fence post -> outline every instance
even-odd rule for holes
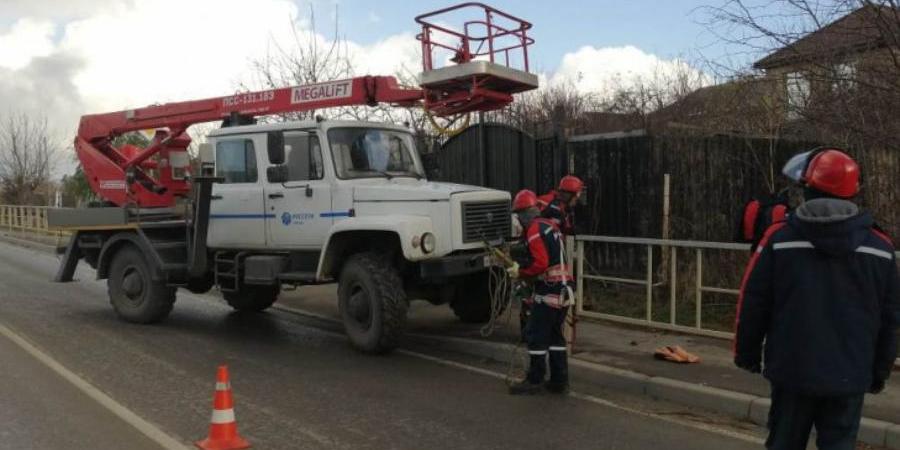
[[[670,247],[670,275],[669,279],[670,291],[670,324],[675,325],[676,323],[676,297],[677,293],[676,284],[677,256],[677,247]]]
[[[702,328],[702,278],[703,274],[702,269],[702,249],[698,248],[696,252],[696,274],[695,297],[695,326],[698,330]]]
[[[584,251],[585,241],[576,241],[577,254],[576,263],[576,303],[576,310],[580,315],[584,310]]]
[[[648,251],[647,257],[646,290],[646,318],[647,322],[652,322],[652,297],[653,283],[652,279],[653,271],[653,246],[649,243],[647,247]]]

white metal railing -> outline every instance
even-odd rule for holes
[[[576,309],[579,316],[598,318],[614,322],[652,327],[721,338],[732,338],[734,333],[705,328],[703,321],[703,293],[711,293],[739,295],[739,289],[735,287],[712,286],[704,284],[703,272],[704,252],[710,250],[743,252],[749,261],[749,244],[623,237],[580,235],[575,238],[574,259],[577,283],[576,296]],[[641,278],[627,278],[596,273],[585,273],[585,246],[589,243],[604,243],[643,246],[647,248],[645,277]],[[592,280],[613,283],[645,286],[645,314],[643,319],[593,311],[585,309],[585,280]],[[695,263],[693,267],[694,275],[693,297],[694,307],[694,326],[682,325],[678,323],[677,263],[679,251],[694,252]],[[669,316],[667,322],[653,320],[653,289],[668,285]],[[662,254],[668,253],[667,262],[668,280],[654,282],[654,247],[659,247]],[[734,269],[742,273],[745,265],[740,265]],[[900,250],[896,254],[900,261]]]
[[[48,212],[53,207],[41,206],[11,205],[0,205],[0,230],[19,231],[51,235],[57,235],[66,234],[56,230],[50,230],[47,221]]]

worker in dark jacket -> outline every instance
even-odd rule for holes
[[[828,450],[854,450],[861,414],[864,394],[882,391],[897,354],[897,338],[895,331],[900,323],[900,304],[897,269],[893,245],[888,237],[873,227],[873,218],[848,200],[858,193],[859,167],[849,156],[837,149],[822,148],[796,156],[785,166],[784,173],[803,184],[805,201],[783,222],[773,224],[767,231],[750,262],[743,279],[736,323],[735,364],[756,374],[761,371],[773,386],[767,445],[769,449],[805,449],[812,425],[817,429],[817,448]]]
[[[512,205],[525,231],[523,237],[529,253],[528,262],[520,268],[517,264],[507,270],[512,278],[533,279],[533,296],[525,302],[531,307],[525,329],[525,337],[529,354],[529,366],[526,378],[510,387],[510,393],[515,395],[536,393],[546,389],[554,393],[565,393],[568,389],[567,343],[563,333],[563,326],[573,295],[570,285],[571,277],[565,264],[562,237],[558,227],[550,220],[539,217],[536,195],[532,191],[522,190],[516,196]],[[544,383],[549,359],[549,382]]]
[[[554,195],[547,205],[541,209],[541,213],[542,217],[550,219],[559,227],[563,234],[569,235],[574,234],[574,209],[581,195],[584,185],[581,179],[572,175],[566,175],[561,179],[557,190],[550,192]],[[543,199],[546,203],[546,198],[550,193],[540,197],[539,202]]]

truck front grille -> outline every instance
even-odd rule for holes
[[[509,237],[511,233],[511,216],[510,205],[508,201],[493,201],[489,202],[462,202],[463,243],[470,243]]]

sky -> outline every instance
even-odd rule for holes
[[[292,26],[303,36],[310,36],[310,10],[314,13],[319,40],[331,37],[336,16],[339,35],[347,41],[357,74],[393,74],[403,67],[417,72],[421,65],[414,16],[452,4],[447,1],[347,0],[0,0],[0,116],[16,111],[46,116],[53,129],[67,145],[72,140],[80,115],[137,107],[149,104],[225,95],[236,91],[241,83],[252,80],[251,62],[261,58],[276,44],[290,43],[293,38]],[[723,0],[667,0],[523,1],[493,0],[490,5],[534,23],[531,34],[536,42],[530,51],[531,69],[539,74],[544,85],[569,81],[581,92],[605,95],[610,85],[683,68],[705,56],[714,58],[726,52],[704,28],[697,8]],[[68,171],[74,165],[64,162],[59,170]]]

